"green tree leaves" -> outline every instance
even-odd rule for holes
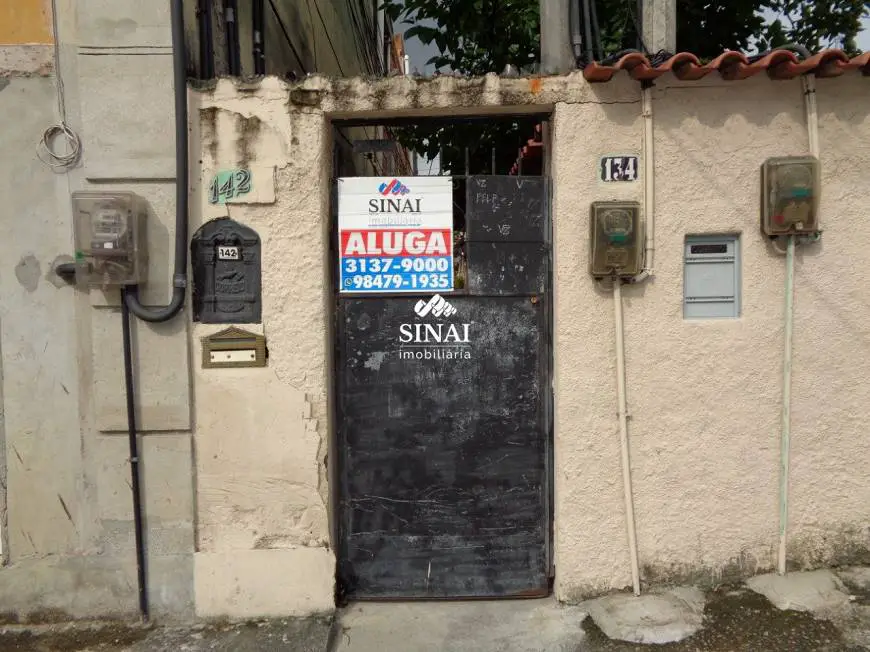
[[[754,46],[762,50],[794,42],[813,50],[838,45],[853,54],[862,16],[870,14],[870,0],[830,0],[823,2],[807,0],[677,0],[677,50],[693,52],[704,58],[713,58],[726,49],[746,50]],[[406,38],[418,38],[426,44],[434,43],[440,53],[429,62],[463,74],[476,75],[502,71],[508,63],[520,69],[537,61],[539,49],[539,0],[385,0],[383,7],[391,18],[412,26],[406,33]],[[604,56],[636,46],[638,17],[636,0],[596,0]],[[766,16],[776,16],[772,22],[765,21]]]
[[[387,0],[383,6],[390,17],[403,18],[403,23],[413,25],[405,34],[405,38],[418,38],[425,44],[435,43],[439,53],[429,61],[438,69],[446,67],[470,75],[481,75],[491,72],[501,72],[508,63],[520,68],[535,63],[539,49],[539,27],[538,0],[404,0]],[[419,23],[424,21],[434,21],[435,27]]]
[[[677,50],[693,52],[703,59],[711,59],[727,49],[764,51],[793,41],[814,51],[824,47],[841,47],[851,54],[856,53],[856,40],[862,16],[870,15],[870,0],[677,0]],[[426,44],[434,43],[439,53],[427,62],[461,74],[474,76],[502,72],[508,64],[521,70],[530,68],[539,59],[539,0],[384,0],[383,7],[390,17],[411,26],[405,33],[406,39],[417,38]],[[525,124],[473,125],[404,128],[400,138],[404,144],[429,157],[443,151],[443,169],[461,172],[465,165],[464,147],[470,146],[473,172],[486,162],[491,147],[495,147],[498,157],[497,166],[502,172],[515,160],[517,148],[530,133]],[[637,14],[637,0],[596,0],[603,56],[637,46],[637,32],[641,19]]]
[[[798,43],[813,51],[828,46],[840,47],[850,54],[857,54],[856,37],[861,28],[861,16],[870,14],[870,2],[863,0],[829,0],[825,2],[805,2],[794,0],[768,0],[764,3],[770,11],[776,12],[778,18],[763,32],[762,43],[768,48],[777,46],[789,41]]]

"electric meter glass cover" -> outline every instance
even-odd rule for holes
[[[640,205],[636,202],[594,202],[591,207],[590,223],[591,227],[590,236],[591,249],[590,256],[590,272],[596,278],[613,276],[628,277],[637,275],[641,271],[642,237],[640,219]]]
[[[143,200],[132,193],[75,192],[72,197],[75,232],[75,254],[77,282],[94,287],[115,287],[145,283],[147,267],[145,224],[146,209]]]
[[[820,168],[818,160],[810,155],[800,157],[784,157],[767,159],[762,167],[762,231],[769,236],[796,234],[814,234],[819,232],[818,216],[820,179]]]

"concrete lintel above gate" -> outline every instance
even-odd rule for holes
[[[442,76],[429,79],[402,77],[368,80],[358,78],[342,79],[311,78],[302,83],[296,93],[317,90],[322,94],[321,108],[333,119],[412,117],[447,115],[458,117],[462,115],[537,112],[551,111],[557,103],[635,101],[639,96],[637,85],[624,84],[603,94],[599,87],[587,83],[578,72],[567,76],[551,77],[504,78],[494,74],[473,78],[458,76]]]
[[[275,78],[266,78],[252,88],[245,88],[245,94],[253,94],[261,99],[285,97],[288,92],[292,111],[321,112],[332,120],[375,120],[400,118],[522,113],[545,113],[553,110],[557,103],[615,103],[639,101],[640,93],[638,83],[620,78],[607,85],[589,84],[578,71],[569,75],[507,78],[491,74],[475,78],[446,75],[426,79],[406,76],[373,79],[363,78],[331,78],[315,74],[292,85]],[[239,98],[238,81],[220,80],[208,94],[216,101]]]

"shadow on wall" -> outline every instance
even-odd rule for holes
[[[669,130],[679,130],[687,122],[694,122],[706,127],[718,129],[728,126],[738,115],[748,124],[763,128],[772,126],[773,122],[784,120],[801,124],[805,123],[803,93],[800,80],[776,81],[760,76],[746,80],[721,83],[713,86],[696,83],[668,86],[664,84],[654,86],[653,97],[656,126]]]

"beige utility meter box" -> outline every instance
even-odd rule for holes
[[[762,230],[767,236],[816,234],[820,231],[818,221],[819,203],[820,171],[819,161],[813,156],[769,158],[762,166]]]
[[[591,207],[590,223],[591,227],[590,234],[590,273],[597,278],[610,277],[614,275],[622,277],[631,277],[640,273],[642,261],[642,230],[640,220],[640,205],[636,202],[607,201],[609,202],[594,202]]]
[[[75,245],[76,276],[79,283],[95,287],[115,287],[145,283],[147,266],[145,225],[147,212],[144,200],[130,192],[75,192],[72,196]]]

